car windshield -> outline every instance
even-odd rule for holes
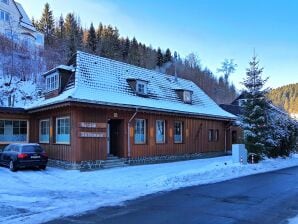
[[[40,146],[36,145],[27,145],[22,147],[22,152],[27,153],[39,153],[43,152],[43,150]]]

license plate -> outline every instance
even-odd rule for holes
[[[41,157],[40,156],[31,156],[32,159],[36,159]]]

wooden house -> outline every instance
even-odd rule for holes
[[[222,109],[214,102],[196,85],[191,81],[164,74],[101,57],[82,52],[77,52],[68,65],[61,65],[45,73],[45,94],[43,98],[23,109],[19,114],[12,110],[8,113],[0,109],[0,116],[4,123],[0,121],[0,141],[9,142],[2,138],[1,134],[8,133],[6,129],[15,127],[5,126],[8,120],[26,120],[27,136],[26,141],[40,143],[46,150],[52,160],[61,163],[67,163],[78,168],[82,163],[99,164],[107,159],[108,155],[112,154],[117,157],[124,158],[131,162],[150,162],[171,159],[188,158],[192,155],[197,155],[212,152],[225,152],[231,149],[231,137],[230,128],[236,117]]]

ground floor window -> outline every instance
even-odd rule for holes
[[[144,144],[146,141],[146,120],[142,119],[136,119],[135,122],[135,127],[134,140],[135,144]]]
[[[156,123],[156,142],[159,143],[165,143],[165,121],[163,120],[157,120]]]
[[[40,120],[40,125],[39,142],[42,143],[49,143],[49,131],[50,127],[49,123],[50,125],[49,119],[45,119],[47,120]]]
[[[0,141],[3,142],[24,142],[28,141],[27,136],[27,121],[25,120],[0,120]]]
[[[182,143],[183,138],[182,140],[183,135],[182,137],[183,130],[183,126],[182,122],[176,121],[174,123],[174,143]]]
[[[219,130],[209,129],[208,132],[208,141],[211,142],[217,142],[219,139]]]
[[[69,144],[70,142],[70,118],[68,117],[61,117],[56,119],[56,143],[63,144]]]

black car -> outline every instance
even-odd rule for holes
[[[46,169],[46,166],[48,161],[48,157],[46,153],[41,147],[39,144],[31,144],[27,143],[25,144],[10,144],[6,146],[2,152],[0,152],[0,164],[9,167],[11,171],[15,171],[20,168],[31,167],[38,167],[41,169]]]

